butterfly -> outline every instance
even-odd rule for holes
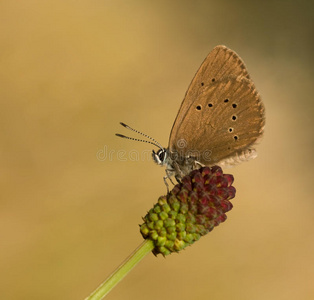
[[[134,140],[151,143],[159,148],[158,152],[152,151],[153,160],[159,165],[166,166],[166,174],[164,180],[173,176],[179,181],[193,170],[205,165],[209,166],[218,165],[222,167],[236,164],[257,157],[255,146],[263,135],[265,123],[265,111],[264,106],[253,82],[250,77],[242,59],[232,50],[222,45],[218,45],[207,56],[196,73],[190,84],[182,102],[170,133],[169,144],[167,148],[162,147],[157,141],[123,123],[121,125],[142,135],[151,140],[150,141],[131,138],[117,133],[117,136]]]

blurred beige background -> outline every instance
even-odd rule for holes
[[[314,295],[313,140],[313,54],[314,50],[313,7],[310,1],[115,1],[111,0],[71,1],[0,1],[0,169],[1,187],[0,234],[0,294],[2,299],[83,299],[123,261],[142,241],[138,226],[146,212],[166,189],[163,182],[164,169],[154,165],[150,157],[151,146],[114,137],[115,132],[131,134],[118,124],[122,121],[154,137],[166,147],[171,127],[190,80],[209,51],[218,44],[224,44],[233,49],[243,58],[266,105],[267,123],[265,138],[258,149],[259,157],[255,160],[225,171],[234,174],[237,194],[227,221],[201,240],[178,255],[171,255],[166,258],[149,255],[108,295],[107,299],[277,299],[313,299]],[[147,153],[150,159],[136,159],[132,154],[134,150]]]

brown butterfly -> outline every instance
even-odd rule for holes
[[[120,123],[125,127],[143,135],[152,141],[136,139],[117,134],[122,137],[153,144],[159,148],[158,152],[152,151],[153,159],[157,164],[166,166],[166,173],[165,180],[174,175],[178,181],[193,170],[204,165],[210,166],[215,165],[223,166],[235,164],[256,157],[255,145],[262,136],[265,123],[264,106],[241,58],[233,51],[225,46],[219,45],[214,48],[205,59],[196,73],[185,95],[172,128],[170,135],[168,148],[164,148],[154,139],[133,129],[126,124]]]

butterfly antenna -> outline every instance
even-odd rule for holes
[[[151,137],[139,131],[132,128],[126,124],[122,122],[120,122],[121,125],[128,129],[144,136],[149,139],[153,141],[153,142],[145,140],[133,138],[125,136],[120,134],[117,134],[115,135],[123,138],[126,138],[131,140],[143,142],[149,143],[154,145],[161,149],[163,149],[162,145],[157,141]]]
[[[151,141],[144,140],[130,137],[120,134],[114,134],[117,136],[123,138],[129,139],[135,141],[143,142],[147,143],[152,144],[161,149],[164,149],[161,146]]]

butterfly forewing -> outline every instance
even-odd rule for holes
[[[172,131],[170,139],[169,148],[171,153],[176,152],[182,157],[187,157],[191,156],[200,162],[206,165],[213,165],[233,156],[237,156],[241,155],[255,143],[262,134],[264,125],[264,109],[259,96],[255,89],[254,85],[248,77],[238,76],[239,77],[229,76],[214,82],[209,85],[199,93],[198,97],[194,99],[188,107],[184,108],[185,113],[180,109],[177,119],[181,120]],[[181,106],[185,106],[184,102]]]
[[[241,76],[250,79],[248,72],[241,58],[232,50],[222,45],[218,45],[208,55],[205,59],[196,73],[186,93],[184,100],[183,100],[172,129],[170,136],[170,143],[173,135],[177,130],[177,128],[182,121],[182,119],[186,113],[189,108],[204,90],[216,82],[224,78],[232,76],[235,77]]]

